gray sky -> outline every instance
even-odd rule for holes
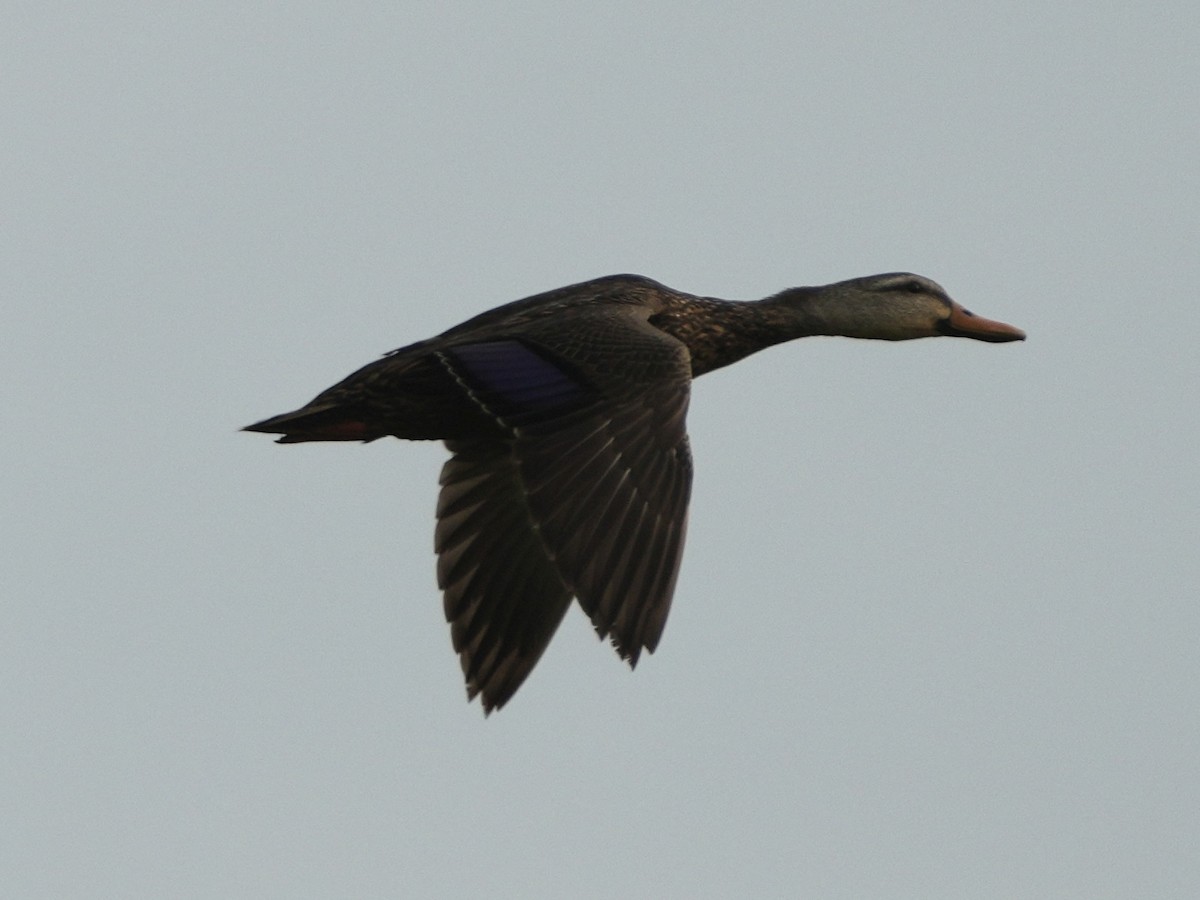
[[[840,4],[836,12],[796,4],[602,4],[14,4],[1,31],[0,263],[5,381],[0,736],[0,894],[7,897],[1192,897],[1200,893],[1198,330],[1200,203],[1200,12],[1194,3]],[[739,298],[894,269],[932,276],[973,311],[1028,329],[1028,343],[799,341],[699,381],[689,421],[697,470],[689,543],[664,643],[631,674],[574,611],[515,701],[489,720],[466,701],[435,584],[432,536],[440,444],[279,446],[238,426],[294,407],[372,358],[506,300],[607,273],[637,271],[689,292]]]

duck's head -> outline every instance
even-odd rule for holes
[[[977,316],[950,298],[943,288],[932,280],[909,273],[890,273],[843,281],[820,288],[809,308],[823,323],[822,333],[883,340],[901,340],[938,336],[956,336],[991,342],[1005,342],[1025,340],[1025,332],[1011,325]]]

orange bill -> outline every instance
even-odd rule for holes
[[[987,319],[976,315],[955,302],[951,300],[951,313],[948,319],[944,320],[942,330],[944,334],[991,342],[1004,342],[1025,340],[1026,334],[1020,329],[1002,322]]]

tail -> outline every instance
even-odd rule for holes
[[[276,442],[281,443],[295,443],[313,441],[371,441],[383,436],[383,432],[369,426],[365,419],[354,410],[337,404],[309,405],[291,412],[271,417],[243,428],[244,431],[283,435]]]

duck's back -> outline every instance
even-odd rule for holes
[[[679,356],[663,352],[663,336],[648,324],[649,317],[662,309],[676,293],[651,279],[635,275],[612,275],[535,295],[486,311],[432,338],[401,347],[356,371],[322,393],[301,409],[253,426],[288,430],[282,442],[321,440],[372,440],[387,435],[413,440],[453,440],[503,437],[526,411],[513,409],[529,400],[535,413],[590,405],[637,395],[662,377],[681,376]]]
[[[393,353],[402,353],[418,346],[445,344],[517,336],[530,324],[548,318],[555,318],[564,332],[572,327],[575,318],[591,310],[598,304],[644,305],[653,311],[661,306],[665,298],[675,293],[658,282],[644,276],[620,273],[556,289],[507,303],[479,314],[451,328],[434,338],[401,348]]]

